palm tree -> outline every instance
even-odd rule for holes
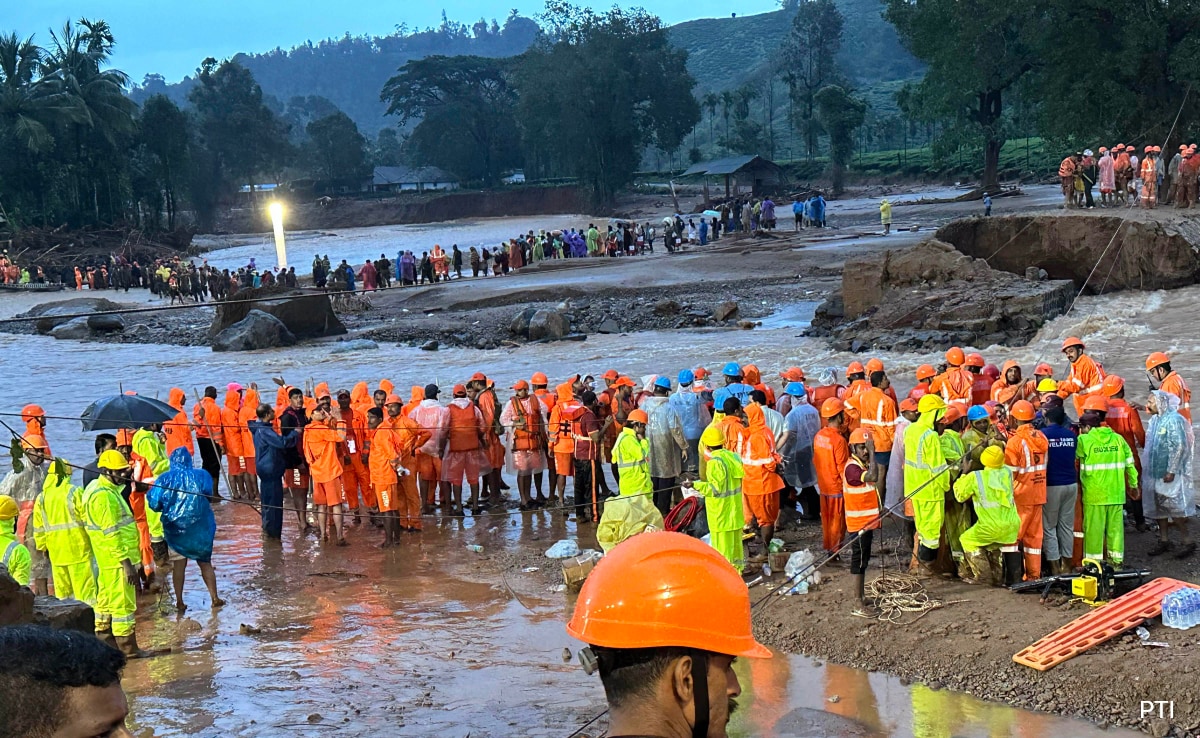
[[[704,95],[702,99],[702,107],[708,110],[709,114],[710,136],[710,143],[713,143],[713,120],[716,114],[717,109],[720,105],[721,99],[716,93],[710,92]]]
[[[720,98],[722,107],[725,126],[725,140],[728,141],[729,137],[729,122],[730,114],[735,102],[735,95],[731,92],[727,90],[720,93]]]
[[[43,67],[44,51],[32,42],[32,38],[21,41],[15,33],[0,36],[0,141],[13,143],[26,154],[38,154],[49,150],[54,144],[52,128],[58,121],[79,119],[79,109],[72,95],[55,82],[38,76]]]

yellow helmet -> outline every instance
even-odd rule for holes
[[[990,468],[1000,468],[1004,463],[1004,452],[996,446],[990,446],[981,453],[981,460],[985,467]]]
[[[1057,390],[1057,384],[1054,379],[1044,378],[1038,384],[1036,388],[1037,392],[1053,392]]]
[[[700,441],[704,447],[711,448],[723,446],[725,441],[725,437],[722,429],[719,425],[713,424],[707,427],[702,434]]]
[[[129,468],[129,463],[123,454],[116,450],[107,450],[100,455],[97,466],[103,470],[123,470]]]
[[[945,409],[946,405],[942,398],[935,394],[928,393],[920,397],[918,404],[918,411],[922,413]]]
[[[17,518],[19,514],[19,507],[14,498],[7,495],[0,495],[0,521],[5,521]]]

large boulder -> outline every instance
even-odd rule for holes
[[[86,319],[88,328],[97,333],[106,333],[123,331],[125,327],[125,321],[120,315],[114,314],[89,315]]]
[[[33,622],[34,602],[34,596],[31,590],[18,584],[8,573],[7,568],[0,566],[0,626],[13,625]]]
[[[72,319],[64,316],[122,309],[122,305],[103,298],[83,297],[45,303],[32,307],[25,315],[31,317],[39,317],[35,324],[36,331],[44,335],[50,333],[53,328]]]
[[[552,340],[560,340],[570,332],[570,322],[562,313],[552,310],[538,310],[532,317],[529,323],[528,336],[529,341]]]
[[[726,301],[717,306],[714,310],[712,316],[714,321],[721,322],[737,317],[739,308],[737,303],[733,301]]]
[[[341,335],[348,332],[333,310],[328,294],[321,292],[298,290],[289,291],[276,288],[261,288],[238,291],[235,303],[216,302],[216,313],[208,334],[212,338],[242,320],[254,309],[276,317],[294,337],[302,339]],[[270,301],[240,302],[265,297],[278,298]]]
[[[297,339],[277,317],[259,310],[251,310],[246,317],[217,334],[212,340],[213,351],[243,351],[294,345]]]
[[[83,602],[73,599],[60,600],[55,597],[40,595],[35,598],[33,608],[33,622],[58,629],[73,630],[89,634],[94,633],[94,612],[92,607]]]
[[[90,318],[81,316],[57,325],[48,332],[56,339],[67,340],[82,340],[91,337],[92,333],[88,323]]]
[[[374,350],[379,349],[379,345],[374,341],[367,339],[355,339],[339,343],[332,348],[330,354],[341,354],[364,350]]]
[[[511,334],[527,338],[529,333],[529,327],[533,316],[539,311],[535,308],[526,308],[515,314],[510,322],[509,330]]]

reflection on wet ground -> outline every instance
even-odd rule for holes
[[[226,503],[218,509],[219,537],[214,559],[227,606],[215,614],[209,612],[207,595],[193,570],[185,597],[190,609],[182,616],[160,614],[145,606],[138,623],[142,640],[157,646],[182,646],[182,652],[130,663],[124,681],[132,701],[134,733],[138,736],[402,735],[407,736],[565,736],[603,708],[600,682],[563,659],[563,648],[578,649],[562,628],[574,601],[492,553],[517,548],[540,552],[559,538],[576,535],[575,524],[550,513],[499,515],[428,525],[424,534],[407,537],[399,550],[374,549],[374,530],[356,529],[351,548],[325,548],[311,538],[298,538],[290,521],[281,546],[262,544],[254,510]],[[1026,713],[951,693],[901,686],[896,679],[836,666],[818,666],[805,658],[778,656],[772,660],[739,662],[744,692],[731,732],[734,738],[768,736],[999,736],[1122,735],[1052,716]],[[466,550],[471,543],[485,547],[482,555]],[[592,543],[589,531],[582,531],[581,545]],[[558,568],[547,559],[542,569]]]

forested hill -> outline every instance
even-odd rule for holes
[[[295,97],[320,96],[329,100],[355,120],[364,133],[371,137],[380,129],[392,124],[378,95],[385,82],[408,60],[437,54],[503,57],[520,54],[533,42],[539,29],[533,20],[513,14],[502,24],[481,20],[470,26],[447,20],[440,28],[410,33],[404,27],[385,37],[351,37],[304,44],[289,51],[278,49],[263,54],[239,54],[234,58],[251,71],[265,93],[284,104]],[[689,51],[688,67],[697,80],[697,93],[730,89],[760,74],[777,59],[775,52],[789,31],[794,10],[787,9],[758,15],[688,21],[670,28],[671,43]],[[835,0],[846,20],[840,62],[855,83],[865,88],[911,77],[921,70],[920,63],[902,48],[894,30],[881,16],[882,0]],[[194,83],[190,77],[171,85],[152,75],[132,93],[138,103],[155,93],[164,93],[181,105]]]

